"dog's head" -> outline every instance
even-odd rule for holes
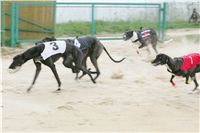
[[[133,41],[137,40],[138,38],[138,36],[136,32],[134,31],[128,31],[123,34],[123,39],[126,41],[130,39]]]
[[[169,56],[168,56],[165,54],[158,54],[155,59],[151,62],[154,66],[163,65],[167,64],[168,60],[169,60]]]
[[[12,73],[17,72],[25,62],[25,59],[24,59],[22,54],[18,55],[13,58],[13,61],[9,67],[9,72]]]
[[[37,45],[45,42],[56,41],[56,39],[53,35],[52,37],[46,37],[42,39],[42,40],[35,43]]]

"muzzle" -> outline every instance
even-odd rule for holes
[[[129,39],[126,39],[126,35],[124,34],[122,38],[123,38],[124,41],[127,41]]]
[[[155,61],[154,59],[151,63],[155,66],[161,65],[159,64],[162,62],[159,61]]]
[[[8,69],[9,74],[10,73],[14,73],[20,70],[21,66],[18,66],[14,69]]]

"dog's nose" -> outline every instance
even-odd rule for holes
[[[18,66],[14,69],[8,69],[9,74],[10,73],[14,73],[20,70],[20,68],[22,67]]]
[[[124,35],[121,37],[125,40],[126,39],[126,35]]]
[[[6,70],[10,73],[14,73],[14,70],[12,69],[8,69]]]

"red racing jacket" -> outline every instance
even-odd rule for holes
[[[181,70],[186,70],[190,69],[194,67],[199,63],[200,63],[200,53],[192,53],[187,55],[186,55],[182,57],[183,61],[182,65],[181,66]]]

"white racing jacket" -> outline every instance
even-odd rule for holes
[[[64,41],[50,41],[52,42],[48,42],[42,43],[46,46],[45,47],[42,53],[41,54],[41,55],[43,59],[44,60],[45,60],[51,56],[54,55],[61,53],[64,53],[66,49],[66,42]]]

